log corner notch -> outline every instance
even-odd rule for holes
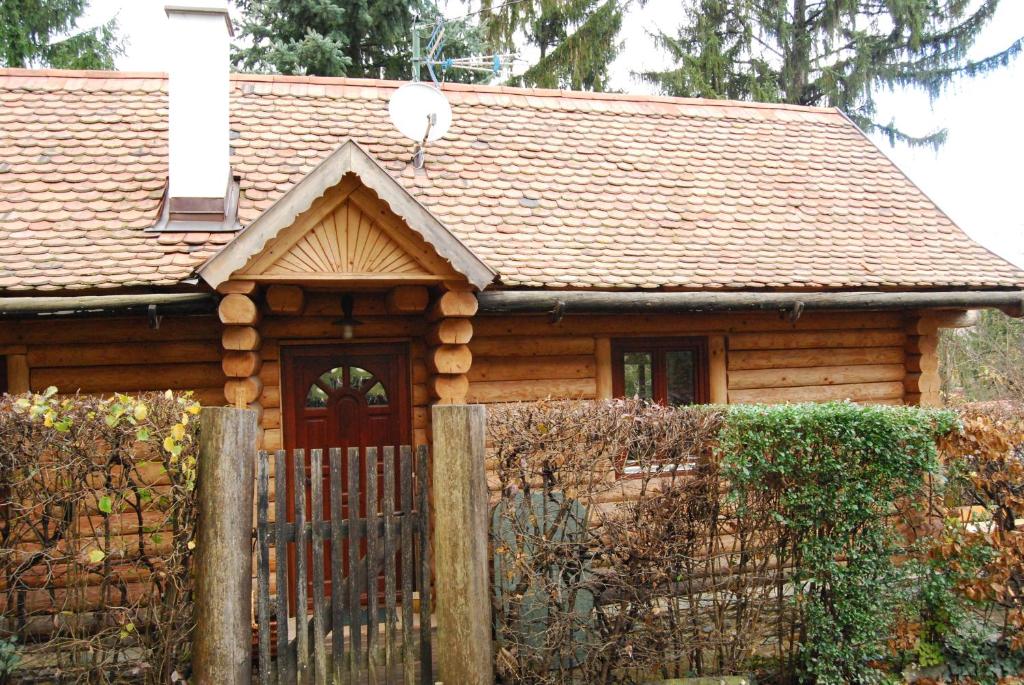
[[[260,351],[261,337],[256,326],[262,317],[257,299],[259,292],[258,286],[250,281],[226,281],[217,290],[225,295],[218,306],[219,319],[225,327],[222,334],[222,368],[227,379],[224,392],[228,404],[240,409],[248,408],[256,411],[258,417],[263,409],[258,402],[263,389],[260,374],[262,363]],[[298,288],[298,296],[287,286],[277,293],[275,301],[290,308],[302,307],[302,291]]]
[[[468,373],[472,362],[472,355],[468,344],[473,336],[471,318],[477,313],[477,296],[466,286],[448,285],[446,290],[434,301],[427,313],[427,319],[431,324],[426,337],[428,346],[427,361],[431,375],[428,385],[436,405],[465,404],[469,387]]]
[[[904,403],[908,405],[918,405],[928,407],[936,407],[942,404],[938,354],[937,350],[940,328],[964,328],[972,326],[977,322],[978,314],[976,310],[935,310],[914,313],[908,317],[905,327],[906,338],[905,353]]]

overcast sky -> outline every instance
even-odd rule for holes
[[[895,116],[899,125],[913,134],[922,134],[943,126],[949,130],[948,142],[937,152],[890,146],[882,138],[875,141],[933,200],[970,234],[991,249],[1024,265],[1024,68],[1024,59],[1018,59],[1005,69],[983,77],[959,82],[932,104],[924,94],[902,91],[879,96],[881,121]],[[127,41],[126,53],[118,62],[119,69],[135,71],[165,71],[170,54],[163,33],[165,0],[90,0],[91,9],[82,25],[98,24],[116,14]],[[681,0],[649,0],[643,8],[634,5],[627,13],[623,34],[625,48],[613,68],[613,87],[629,92],[650,92],[650,87],[633,79],[630,72],[666,67],[665,57],[654,48],[648,32],[676,25],[682,13]],[[999,51],[1024,32],[1024,0],[1003,0],[995,17],[975,46],[976,57]],[[450,0],[450,13],[459,13],[463,4]]]

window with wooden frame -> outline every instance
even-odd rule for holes
[[[682,338],[633,338],[612,340],[612,383],[614,396],[652,400],[666,406],[675,406],[706,403],[710,402],[709,357],[707,338],[686,337]],[[644,467],[628,454],[624,454],[617,470],[619,477],[635,477],[650,471],[666,474],[692,470],[693,464],[670,459],[667,463],[650,464]]]
[[[675,406],[706,403],[710,402],[709,383],[708,343],[705,337],[682,337],[678,338],[628,338],[612,340],[612,378],[614,396],[647,399],[668,406]]]

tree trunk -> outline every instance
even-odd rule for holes
[[[809,68],[811,39],[810,30],[807,24],[807,0],[794,0],[790,42],[787,47],[783,72],[784,101],[791,104],[814,104],[805,101],[808,84],[808,72]]]

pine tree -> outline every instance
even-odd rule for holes
[[[621,0],[529,0],[496,4],[491,0],[482,0],[481,11],[485,36],[500,52],[525,47],[517,44],[517,37],[525,37],[525,44],[538,50],[540,58],[521,75],[512,79],[517,86],[603,91],[608,87],[608,67],[622,48],[617,38],[622,25],[623,5]]]
[[[87,8],[87,0],[0,0],[0,67],[34,68],[45,67],[69,69],[114,69],[114,58],[123,53],[123,46],[118,36],[116,18],[98,27],[84,30],[77,28],[77,23]]]
[[[243,15],[239,30],[240,44],[234,49],[233,62],[241,69],[291,74],[401,79],[409,78],[411,71],[411,33],[413,20],[419,17],[421,23],[438,15],[438,10],[431,0],[415,3],[399,0],[240,0],[237,4]],[[448,22],[446,36],[448,53],[474,50],[479,41],[472,28],[463,22]]]
[[[1024,48],[1024,38],[1018,39],[1001,52],[979,60],[968,60],[967,53],[999,5],[1000,0],[983,0],[979,6],[968,0],[696,0],[675,35],[661,33],[656,38],[676,64],[671,70],[642,74],[670,95],[718,98],[733,98],[842,108],[864,131],[884,133],[893,144],[897,139],[910,144],[940,146],[947,134],[943,129],[922,137],[909,136],[893,122],[878,122],[874,95],[878,88],[912,87],[924,90],[934,99],[955,78],[980,74],[1004,66]]]

